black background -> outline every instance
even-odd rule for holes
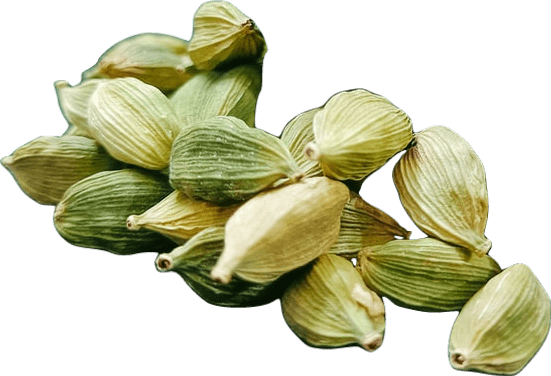
[[[385,96],[411,116],[415,132],[432,125],[447,125],[469,141],[485,165],[491,202],[486,235],[495,243],[490,253],[504,267],[523,261],[549,290],[547,230],[547,163],[548,118],[543,110],[543,99],[548,99],[546,70],[540,65],[542,46],[535,26],[530,25],[521,30],[509,20],[513,15],[451,9],[375,9],[348,4],[325,6],[317,2],[311,7],[284,3],[234,2],[255,20],[266,36],[269,49],[264,66],[264,83],[257,110],[257,126],[278,134],[291,117],[322,104],[338,91],[363,88]],[[52,224],[53,207],[40,205],[25,197],[7,172],[0,176],[5,205],[3,211],[5,308],[18,334],[11,339],[13,351],[54,352],[43,361],[51,368],[70,358],[90,367],[114,360],[113,367],[123,369],[151,363],[159,369],[185,372],[203,352],[210,358],[202,367],[215,367],[213,360],[228,356],[233,360],[219,364],[242,372],[261,371],[249,361],[258,359],[263,370],[287,371],[291,360],[308,360],[308,369],[319,369],[329,363],[349,368],[338,370],[369,374],[378,367],[402,373],[418,369],[429,375],[452,374],[447,358],[447,341],[456,313],[423,313],[400,308],[387,301],[387,330],[382,347],[372,355],[357,348],[338,350],[315,350],[303,345],[283,323],[279,302],[252,309],[217,308],[204,303],[175,275],[160,274],[152,265],[156,255],[117,257],[107,253],[70,247],[56,233]],[[112,11],[107,4],[89,4],[81,8],[43,9],[48,16],[33,23],[36,35],[10,38],[3,64],[7,103],[3,120],[2,155],[9,155],[15,148],[39,135],[60,134],[67,127],[58,109],[53,87],[55,79],[78,83],[81,71],[91,66],[105,49],[120,39],[141,31],[157,31],[190,38],[192,14],[200,2],[180,2],[176,5],[154,4],[143,9]],[[389,213],[418,237],[422,237],[402,208],[391,178],[395,158],[366,181],[361,192],[366,200]],[[546,365],[546,347],[523,374],[533,374],[538,364]]]

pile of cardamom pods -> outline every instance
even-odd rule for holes
[[[449,360],[452,368],[495,374],[517,374],[542,346],[550,328],[551,302],[545,290],[528,267],[519,263],[503,270],[488,253],[492,244],[484,235],[488,214],[488,197],[484,166],[465,139],[446,127],[434,126],[414,133],[409,116],[382,96],[360,88],[334,94],[326,103],[297,115],[285,126],[279,138],[255,127],[255,110],[262,83],[262,62],[267,50],[265,39],[255,23],[229,2],[215,1],[202,4],[193,17],[193,34],[189,42],[170,35],[146,33],[126,38],[108,49],[91,68],[83,72],[81,82],[73,87],[65,80],[54,83],[60,108],[69,125],[67,131],[59,137],[37,137],[1,160],[25,194],[40,204],[55,205],[54,223],[59,235],[73,245],[128,255],[143,252],[158,253],[155,264],[160,272],[175,271],[205,302],[226,307],[255,307],[280,299],[284,319],[293,332],[308,345],[316,347],[360,346],[371,352],[382,346],[385,328],[384,297],[399,306],[422,311],[459,311],[449,339]],[[359,194],[363,180],[403,151],[392,175],[405,211],[427,237],[415,239],[389,215],[365,202]]]

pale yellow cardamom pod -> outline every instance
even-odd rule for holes
[[[248,62],[261,62],[267,50],[266,43],[262,34],[254,21],[245,15],[231,3],[224,1],[210,1],[202,4],[194,15],[193,26],[193,33],[189,47],[189,52],[191,59],[197,68],[205,70],[211,70],[218,67]]]
[[[361,180],[383,166],[389,159],[402,150],[411,142],[413,136],[411,120],[407,115],[384,97],[363,89],[356,89],[335,94],[314,117],[313,125],[315,141],[307,144],[304,151],[308,158],[319,163],[325,175],[338,180]]]
[[[389,215],[364,201],[360,195],[352,191],[350,193],[350,199],[345,206],[342,215],[339,236],[336,242],[331,248],[329,252],[335,254],[348,258],[355,258],[362,249],[369,246],[380,245],[399,238],[409,238],[411,232],[406,230],[401,226]]]
[[[90,79],[80,82],[78,85],[72,86],[66,81],[56,81],[54,84],[60,109],[67,122],[71,125],[73,129],[66,132],[66,134],[77,135],[81,135],[87,137],[92,137],[88,124],[88,113],[89,101],[92,95],[100,84],[105,82],[107,79]]]
[[[543,344],[549,332],[550,327],[551,305],[550,298],[532,271],[524,264],[515,264],[493,278],[469,300],[460,312],[452,328],[449,344],[450,363],[455,369],[481,372],[502,375],[511,375],[520,372],[533,357]]]
[[[127,227],[132,230],[138,230],[142,228],[156,231],[170,238],[176,242],[182,244],[195,235],[205,229],[214,226],[224,226],[227,221],[230,217],[237,209],[240,205],[220,206],[207,201],[201,201],[195,200],[183,194],[178,191],[174,191],[169,195],[157,204],[141,214],[129,216],[127,220]]]
[[[322,108],[315,108],[302,113],[293,118],[284,128],[279,138],[284,142],[302,170],[305,174],[306,177],[323,176],[323,172],[318,162],[308,159],[305,154],[304,150],[307,144],[314,141],[313,121],[314,117]]]
[[[303,266],[329,250],[338,237],[342,210],[349,197],[349,190],[343,183],[323,177],[314,177],[258,194],[243,204],[226,223],[225,244],[224,250],[211,273],[212,278],[223,283],[229,283],[233,273],[243,279],[259,283],[271,281],[288,272]]]
[[[311,267],[307,267],[302,275],[291,284],[284,293],[281,299],[282,312],[286,322],[296,335],[309,345],[319,347],[339,347],[356,344],[368,351],[374,351],[382,344],[385,326],[385,311],[383,301],[377,294],[366,287],[360,275],[354,268],[351,262],[339,256],[327,254],[316,259]]]
[[[134,77],[163,91],[170,91],[176,89],[192,77],[196,71],[188,52],[189,42],[173,36],[154,33],[143,33],[122,40],[111,47],[99,58],[98,63],[83,73],[83,79],[94,77],[107,77],[111,78],[128,77]]]
[[[167,167],[169,163],[172,143],[178,132],[177,122],[168,98],[158,89],[135,78],[129,77],[108,80],[100,85],[91,97],[88,115],[90,130],[94,138],[115,158],[123,162],[154,170],[161,170]]]
[[[485,229],[488,216],[488,196],[484,166],[469,144],[457,134],[448,128],[441,126],[433,126],[415,134],[413,146],[407,150],[394,167],[393,178],[402,203],[406,211],[416,225],[428,235],[466,248],[481,256],[487,253],[491,247],[491,241],[485,237]]]

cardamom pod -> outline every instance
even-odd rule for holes
[[[24,193],[36,202],[46,205],[55,205],[60,201],[64,193],[70,186],[83,179],[98,172],[121,168],[122,164],[114,159],[101,147],[93,140],[85,137],[75,136],[49,137],[42,136],[37,138],[15,150],[10,156],[4,157],[1,161],[2,165],[10,172]]]
[[[255,127],[255,112],[257,100],[261,89],[262,79],[262,67],[257,64],[246,64],[224,71],[211,71],[199,73],[187,82],[170,96],[170,100],[182,129],[198,121],[205,120],[217,116],[231,116],[239,118],[251,127]]]
[[[481,257],[474,256],[465,249],[431,238],[410,240],[393,240],[383,245],[368,247],[361,251],[358,256],[357,267],[362,275],[366,285],[382,296],[386,296],[397,305],[404,307],[422,311],[449,311],[460,310],[467,301],[491,278],[501,271],[499,265],[488,255]]]
[[[323,177],[313,177],[258,194],[243,204],[225,224],[225,245],[222,253],[211,273],[212,278],[223,283],[229,283],[233,274],[252,282],[263,283],[272,281],[284,274],[305,265],[330,249],[331,245],[337,240],[340,226],[340,219],[343,208],[349,198],[349,190],[343,183]]]
[[[70,187],[56,207],[54,215],[54,224],[59,234],[67,241],[76,246],[106,250],[113,253],[125,255],[141,252],[165,252],[174,248],[175,243],[162,235],[152,231],[146,230],[132,232],[126,226],[126,219],[130,214],[147,210],[168,195],[172,190],[165,177],[158,172],[134,169],[124,169],[115,171],[100,172],[78,182]]]
[[[127,218],[127,227],[131,230],[137,230],[144,228],[158,232],[170,238],[177,243],[182,244],[198,233],[207,228],[215,226],[224,226],[228,219],[237,209],[239,205],[223,206],[219,206],[206,201],[199,201],[189,198],[178,191],[174,191],[157,204],[140,215],[132,215]]]
[[[368,351],[374,351],[382,344],[385,326],[385,313],[384,304],[381,298],[365,286],[360,275],[355,269],[351,262],[339,256],[327,254],[319,256],[310,267],[286,289],[281,299],[281,305],[284,318],[286,322],[296,335],[309,345],[317,347],[340,347],[353,344],[359,345]]]
[[[356,258],[359,252],[366,247],[371,246],[384,244],[390,241],[394,240],[398,237],[408,239],[411,233],[402,227],[391,217],[382,211],[365,202],[360,195],[350,190],[350,199],[346,204],[342,213],[339,236],[329,251],[330,253],[339,255],[350,259]]]
[[[229,307],[249,307],[267,304],[281,297],[284,290],[288,285],[294,273],[289,273],[272,282],[264,283],[257,283],[246,281],[237,277],[233,278],[229,284],[220,284],[210,278],[210,272],[222,252],[224,245],[224,227],[210,227],[199,232],[183,245],[176,248],[169,253],[160,254],[155,261],[157,269],[161,272],[173,271],[179,274],[190,287],[197,294],[204,300],[213,305]]]
[[[87,137],[93,138],[92,134],[89,129],[88,120],[88,115],[89,101],[92,95],[100,84],[106,82],[106,79],[91,79],[80,82],[78,85],[72,86],[66,81],[56,81],[54,84],[60,109],[63,115],[73,130],[65,134],[80,135]]]
[[[383,97],[363,89],[358,89],[338,93],[331,97],[319,112],[314,116],[313,125],[315,141],[307,144],[304,151],[308,158],[319,163],[325,175],[338,180],[361,180],[381,167],[393,156],[404,149],[411,141],[413,136],[411,120],[405,113]]]
[[[318,162],[308,159],[305,154],[304,151],[307,144],[314,141],[313,122],[314,117],[322,108],[314,108],[298,115],[291,120],[284,128],[280,136],[280,138],[289,150],[306,177],[323,176],[323,172]]]
[[[262,34],[255,23],[232,4],[225,1],[210,1],[202,4],[195,13],[193,21],[193,33],[190,41],[189,52],[191,59],[196,67],[203,70],[211,70],[215,68],[226,67],[232,64],[238,64],[248,62],[261,62],[267,50],[266,43]]]
[[[129,37],[118,42],[103,53],[96,64],[82,74],[84,81],[93,77],[107,77],[111,78],[130,77],[136,78],[163,91],[170,91],[176,89],[192,77],[196,71],[194,67],[188,52],[189,42],[173,36],[154,33],[144,33]]]
[[[469,300],[460,312],[452,328],[449,344],[449,356],[452,367],[458,370],[466,370],[503,375],[516,374],[524,368],[543,344],[549,332],[550,327],[551,305],[550,298],[532,271],[524,264],[514,264],[494,277]]]
[[[90,100],[88,120],[91,133],[113,157],[123,162],[154,170],[161,170],[167,167],[169,163],[172,143],[178,132],[177,122],[168,99],[163,93],[153,86],[146,84],[135,78],[128,77],[109,80],[99,85]]]
[[[295,181],[300,180],[303,174],[285,146],[278,138],[262,130],[247,126],[242,120],[232,117],[220,116],[196,123],[181,132],[173,143],[170,164],[170,182],[173,187],[192,198],[205,200],[224,205],[246,200],[262,190],[288,180]]]
[[[427,235],[464,247],[481,256],[487,253],[491,247],[491,242],[484,235],[488,214],[488,197],[484,167],[477,155],[466,141],[450,129],[442,126],[433,126],[415,134],[413,146],[404,153],[394,167],[393,178],[403,206],[414,223]]]

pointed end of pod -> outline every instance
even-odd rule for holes
[[[370,352],[374,351],[379,348],[382,344],[383,340],[383,336],[381,334],[377,333],[371,333],[365,337],[361,343],[361,345],[365,350]]]
[[[71,86],[68,81],[62,80],[58,80],[54,82],[54,87],[56,91],[58,91],[65,88],[71,87]]]
[[[156,269],[160,272],[166,272],[171,270],[174,266],[174,262],[172,258],[167,254],[161,254],[156,258],[155,263]]]
[[[482,257],[488,253],[492,246],[492,242],[488,239],[484,239],[486,240],[478,246],[476,247],[475,252],[479,257]]]
[[[11,156],[6,156],[0,160],[0,162],[4,168],[8,169],[6,170],[11,170],[11,168],[13,161],[13,157]]]
[[[139,219],[137,215],[131,215],[127,218],[126,222],[126,226],[129,230],[133,231],[137,231],[138,230],[142,227],[140,223],[139,225]]]
[[[305,174],[301,171],[299,171],[290,176],[290,178],[291,182],[295,183],[300,181],[301,180],[305,177]]]
[[[455,369],[462,370],[467,368],[467,358],[464,353],[460,350],[457,350],[450,353],[450,362],[451,366]]]
[[[304,155],[309,159],[313,161],[319,161],[320,157],[321,157],[321,153],[317,145],[313,142],[310,142],[305,146],[304,151]]]
[[[215,265],[215,266],[212,270],[210,275],[212,279],[218,282],[223,284],[227,284],[230,283],[231,279],[231,271],[228,270],[217,265]]]

